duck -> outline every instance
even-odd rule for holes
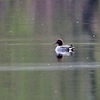
[[[74,47],[71,43],[71,45],[64,45],[64,44],[63,40],[59,38],[60,39],[56,39],[58,40],[53,44],[57,44],[57,47],[55,49],[56,54],[59,55],[59,54],[62,55],[67,55],[67,56],[71,55],[74,51]]]

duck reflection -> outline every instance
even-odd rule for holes
[[[74,53],[74,51],[70,52],[66,52],[65,54],[58,53],[60,54],[56,54],[56,59],[57,57],[58,61],[62,61],[65,55],[66,56],[72,56]]]

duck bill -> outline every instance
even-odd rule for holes
[[[55,42],[52,44],[57,44],[57,42]]]

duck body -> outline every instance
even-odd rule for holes
[[[59,54],[66,55],[68,56],[72,54],[73,51],[74,53],[74,49],[73,45],[63,45],[63,40],[62,39],[58,39],[56,43],[55,41],[55,44],[58,44],[56,48],[55,49],[56,54],[59,55]]]
[[[57,54],[68,55],[72,52],[73,52],[73,50],[74,48],[69,45],[64,45],[62,46],[57,46],[55,49],[55,51]]]

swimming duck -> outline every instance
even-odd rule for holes
[[[58,56],[60,54],[69,56],[70,54],[74,52],[74,48],[72,44],[70,45],[63,45],[63,40],[61,39],[59,39],[54,43],[57,44],[57,48],[56,46],[55,51],[57,54]]]

